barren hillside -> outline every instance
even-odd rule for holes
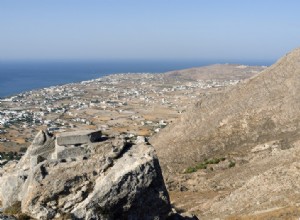
[[[259,66],[251,66],[232,64],[213,64],[215,65],[211,65],[202,67],[196,67],[187,69],[171,71],[166,73],[166,75],[170,77],[182,79],[205,80],[209,80],[213,79],[218,80],[229,80],[246,79],[253,76],[262,71],[265,67]]]
[[[166,128],[156,136],[152,138],[152,143],[155,147],[164,171],[173,202],[184,210],[194,211],[204,219],[219,218],[242,218],[261,219],[292,219],[299,214],[300,189],[299,184],[299,149],[300,83],[300,49],[296,49],[282,58],[278,62],[259,74],[222,93],[206,95],[178,121]],[[279,216],[288,216],[285,218]]]
[[[202,96],[199,102],[182,117],[180,121],[165,129],[158,135],[152,139],[153,144],[155,145],[163,165],[168,166],[168,170],[173,171],[181,171],[189,165],[214,155],[237,151],[242,154],[251,149],[247,146],[252,146],[282,137],[288,137],[293,138],[299,131],[298,126],[299,120],[300,94],[300,48],[284,57],[275,64],[259,74],[241,83],[222,94],[211,94]]]

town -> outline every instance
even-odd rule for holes
[[[100,129],[105,134],[126,133],[132,136],[143,136],[148,137],[156,133],[176,119],[184,112],[188,106],[197,101],[202,94],[212,92],[219,92],[225,87],[239,83],[241,79],[216,80],[212,79],[206,80],[183,79],[164,74],[142,73],[128,73],[126,74],[115,74],[96,79],[35,90],[26,92],[0,100],[0,152],[9,152],[13,155],[28,146],[37,132],[42,129],[51,132],[57,132],[66,131],[74,129]]]

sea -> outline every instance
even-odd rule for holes
[[[27,91],[32,90],[69,83],[99,78],[110,74],[121,73],[161,73],[169,71],[202,66],[218,63],[226,63],[226,61],[221,61],[213,60],[209,61],[197,60],[161,60],[157,61],[153,60],[103,60],[99,61],[0,61],[0,98],[3,98],[11,96]],[[250,65],[270,65],[271,61],[239,61],[231,63],[236,63]]]

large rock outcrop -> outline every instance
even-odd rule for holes
[[[102,138],[101,133],[93,131],[84,131],[59,134],[55,137],[50,135],[46,132],[40,131],[26,153],[17,165],[7,168],[0,178],[0,199],[4,209],[21,201],[22,212],[37,219],[53,219],[57,218],[76,219],[166,219],[171,210],[169,199],[162,176],[159,163],[152,146],[145,142],[136,145],[121,137],[115,138]]]

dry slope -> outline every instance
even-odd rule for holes
[[[177,122],[163,130],[163,131],[151,140],[156,149],[165,170],[166,171],[181,171],[190,165],[212,156],[227,154],[230,152],[238,152],[242,154],[251,149],[249,147],[275,139],[281,138],[294,138],[299,133],[300,83],[300,48],[281,58],[278,62],[256,76],[247,80],[228,90],[221,94],[212,94],[201,97],[199,102],[192,108]]]
[[[197,104],[184,114],[182,118],[171,126],[167,127],[151,140],[156,150],[166,178],[172,201],[179,208],[198,214],[201,219],[298,219],[300,215],[300,196],[299,175],[300,165],[299,161],[300,153],[300,111],[300,49],[296,49],[282,58],[278,62],[259,74],[235,86],[228,89],[223,93],[204,95]],[[183,173],[189,167],[197,167],[198,171],[190,173]],[[214,158],[225,159],[216,164]],[[206,160],[212,162],[205,165]],[[206,165],[207,169],[200,169]]]
[[[267,67],[257,66],[251,66],[232,64],[213,64],[215,65],[211,65],[202,67],[196,67],[187,69],[171,71],[164,74],[168,77],[170,77],[182,79],[205,80],[212,80],[210,79],[219,80],[229,80],[246,79],[255,75]]]

